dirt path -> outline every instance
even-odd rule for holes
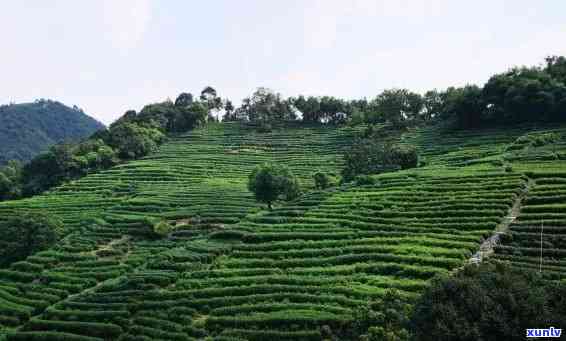
[[[31,319],[41,318],[41,317],[49,308],[61,303],[70,301],[79,296],[88,294],[96,291],[105,284],[110,283],[118,277],[114,277],[106,280],[101,281],[91,286],[85,288],[77,293],[71,294],[49,305],[49,306],[33,315],[32,314],[27,321],[23,321],[20,325],[16,327],[11,330],[12,332],[17,331],[21,331]],[[111,240],[109,243],[100,246],[96,249],[85,253],[89,254],[96,255],[96,252],[103,250],[112,250],[114,246],[120,245],[129,242],[132,237],[125,235],[120,238]],[[120,257],[120,264],[124,264],[124,263],[127,258],[127,254]],[[3,341],[2,336],[0,333],[0,341]]]
[[[481,243],[479,250],[472,255],[468,261],[470,263],[475,264],[479,264],[486,258],[490,256],[494,253],[494,249],[500,242],[501,236],[509,231],[509,227],[515,220],[520,212],[522,200],[526,197],[529,191],[534,186],[534,181],[529,178],[526,188],[516,199],[513,205],[509,210],[507,214],[496,228],[493,234]]]

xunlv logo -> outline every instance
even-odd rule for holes
[[[551,328],[543,329],[528,329],[526,330],[526,334],[527,338],[551,337],[558,338],[561,336],[562,329],[556,329],[553,327],[549,327]]]

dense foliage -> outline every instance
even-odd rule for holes
[[[243,99],[241,106],[236,109],[232,112],[231,109],[232,103],[227,109],[224,120],[229,121],[237,121],[246,120],[252,122],[259,123],[262,131],[271,131],[271,123],[286,121],[291,121],[296,119],[296,115],[289,101],[285,99],[278,93],[266,88],[260,87],[249,97]]]
[[[110,127],[116,126],[126,122],[149,126],[154,126],[158,128],[162,131],[171,133],[187,131],[203,124],[207,121],[208,110],[211,110],[205,102],[194,101],[191,94],[181,93],[175,102],[168,101],[146,105],[138,114],[134,111],[129,111],[121,118]]]
[[[302,119],[304,122],[315,123],[325,122],[323,123],[338,124],[345,123],[351,111],[351,106],[347,101],[330,96],[316,97],[311,96],[307,98],[303,96],[299,96],[296,98],[290,98],[289,101],[292,106],[302,114]]]
[[[445,122],[464,129],[506,124],[530,122],[566,122],[566,59],[562,57],[548,57],[544,67],[516,67],[491,77],[485,86],[469,85],[462,87],[450,87],[444,91],[432,90],[426,92],[422,95],[406,89],[387,89],[370,99],[347,100],[329,96],[316,97],[312,96],[306,97],[302,95],[285,99],[279,94],[265,88],[260,88],[249,97],[243,100],[242,106],[232,111],[232,103],[224,116],[225,120],[246,120],[264,125],[283,120],[295,120],[299,118],[306,123],[349,124],[371,123],[388,123],[395,128],[403,128],[430,122]]]
[[[354,311],[354,332],[359,335],[359,341],[404,341],[409,340],[409,334],[408,329],[412,308],[397,290],[391,289],[384,294],[383,298],[371,301]]]
[[[12,198],[16,198],[20,196],[22,191],[21,184],[21,178],[22,168],[21,164],[17,161],[11,159],[5,166],[0,168],[0,200],[6,200]]]
[[[405,89],[391,89],[384,91],[375,98],[369,105],[372,110],[368,111],[364,120],[371,123],[382,122],[389,122],[396,126],[400,126],[405,121],[418,119],[423,107],[423,101],[420,95]]]
[[[42,213],[30,212],[16,212],[18,213],[0,220],[0,268],[17,261],[24,259],[28,256],[37,252],[51,247],[57,240],[60,235],[62,227],[62,223],[55,218]]]
[[[480,266],[469,266],[454,276],[435,280],[418,301],[411,321],[416,340],[524,340],[526,328],[546,328],[566,325],[566,283],[550,283],[543,281],[537,273],[522,272],[500,264],[495,265],[487,263]]]
[[[270,210],[272,207],[272,203],[279,199],[292,200],[296,198],[300,191],[298,180],[287,167],[280,165],[266,163],[255,168],[249,176],[248,187],[249,190],[254,193],[256,200],[267,204]]]
[[[158,146],[164,139],[164,134],[156,127],[146,125],[142,125],[131,122],[123,122],[110,128],[107,141],[109,146],[114,148],[121,159],[134,159],[142,157],[156,151]]]
[[[10,160],[17,160],[24,163],[39,153],[46,150],[50,145],[66,141],[77,141],[104,127],[101,123],[85,114],[82,110],[76,107],[71,108],[59,102],[41,99],[32,103],[12,104],[0,106],[0,166],[4,165]]]
[[[443,92],[439,93],[439,100],[434,111],[437,111],[436,117],[440,120],[454,120],[458,127],[466,129],[505,124],[512,124],[530,122],[566,122],[566,83],[564,75],[566,71],[566,63],[564,57],[548,57],[544,67],[516,67],[502,73],[492,76],[482,88],[471,84],[461,88],[449,88]]]

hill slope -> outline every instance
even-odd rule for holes
[[[42,151],[46,150],[49,146],[59,142],[81,139],[104,127],[103,124],[90,117],[80,110],[68,107],[59,102],[47,100],[42,100],[32,103],[25,103],[0,106],[0,165],[12,159],[26,162]]]
[[[310,175],[317,170],[336,173],[341,165],[341,150],[353,140],[355,130],[348,128],[287,128],[263,135],[233,123],[212,125],[172,139],[154,155],[95,174],[31,199],[0,203],[0,216],[22,209],[46,209],[64,219],[68,234],[54,249],[37,254],[0,272],[0,329],[9,339],[76,340],[148,340],[159,339],[192,340],[214,335],[219,340],[322,340],[321,327],[325,325],[341,339],[347,339],[354,309],[371,298],[382,296],[387,288],[397,288],[408,302],[417,297],[434,274],[451,272],[463,265],[484,239],[495,231],[519,199],[540,198],[531,191],[538,186],[543,193],[549,180],[566,178],[566,167],[561,159],[566,151],[566,129],[558,127],[537,128],[536,134],[559,133],[563,136],[543,145],[523,136],[534,131],[530,127],[468,132],[444,132],[437,129],[420,129],[404,135],[402,141],[418,145],[427,162],[427,167],[377,176],[375,185],[340,187],[325,191],[311,191],[295,202],[277,208],[270,212],[261,210],[245,187],[248,174],[257,163],[274,161],[286,164],[298,175],[304,187],[312,186]],[[545,219],[555,219],[552,242],[556,252],[545,255],[549,272],[563,263],[563,258],[564,218],[561,214],[545,213]],[[178,227],[168,239],[156,240],[147,237],[146,215],[168,219]],[[520,266],[525,260],[503,251],[509,248],[529,249],[516,242],[529,237],[520,230],[514,245],[508,240],[497,250],[495,260],[511,260]],[[565,203],[563,196],[552,196],[552,206],[559,210]],[[547,279],[566,278],[565,271],[553,271]],[[518,218],[530,216],[526,203]]]

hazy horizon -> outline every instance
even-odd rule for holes
[[[564,19],[566,3],[562,1],[477,1],[472,3],[460,1],[352,1],[347,3],[336,1],[248,1],[240,2],[218,1],[211,3],[177,1],[159,2],[150,0],[126,1],[51,1],[28,0],[0,4],[0,29],[4,35],[4,48],[0,57],[0,69],[3,79],[0,89],[0,104],[30,102],[40,98],[56,100],[70,106],[76,105],[95,118],[108,124],[129,109],[139,110],[143,105],[176,97],[181,91],[197,94],[207,85],[215,87],[220,95],[238,103],[260,86],[270,87],[286,96],[305,95],[330,95],[347,98],[373,97],[385,88],[400,87],[422,92],[430,89],[484,83],[490,75],[516,65],[537,65],[548,55],[566,55],[566,23]]]

